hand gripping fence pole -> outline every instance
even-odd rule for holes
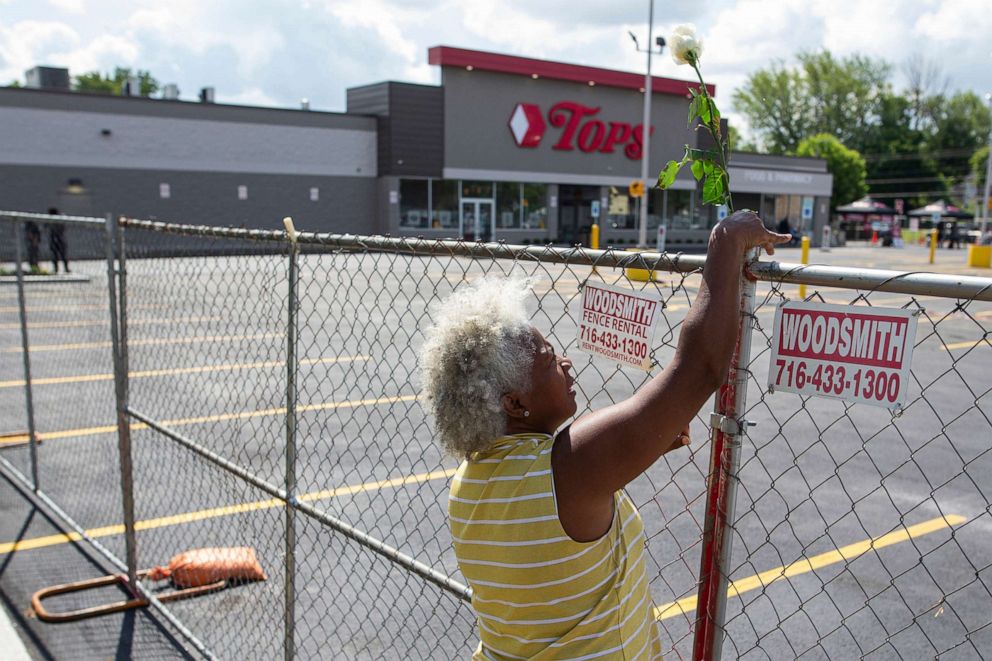
[[[25,387],[25,397],[28,432],[32,489],[36,492],[39,490],[37,447],[29,350],[29,343],[26,314],[26,305],[24,287],[24,277],[21,251],[24,238],[23,225],[22,221],[14,219],[15,235],[14,240],[15,244],[16,276],[22,351],[23,368]]]
[[[137,556],[135,530],[134,500],[130,429],[127,413],[128,369],[126,335],[126,297],[125,262],[123,236],[113,215],[107,213],[106,225],[107,280],[110,310],[110,322],[115,391],[117,429],[125,536],[125,548],[129,590],[137,595]],[[115,270],[115,246],[118,252],[117,266]],[[120,277],[120,299],[116,284]]]
[[[295,554],[296,540],[295,519],[296,489],[296,416],[297,338],[298,298],[297,288],[298,280],[298,258],[299,252],[295,227],[291,218],[286,216],[284,223],[289,242],[286,345],[286,426],[285,483],[286,498],[285,517],[285,566],[284,653],[286,661],[291,661],[295,656]]]
[[[724,624],[733,538],[732,527],[734,521],[741,445],[746,423],[740,419],[745,407],[756,282],[742,276],[738,337],[728,378],[718,391],[711,419],[711,451],[700,567],[693,656],[695,661],[720,659],[724,634]],[[753,250],[748,261],[752,263],[757,260],[758,252]]]

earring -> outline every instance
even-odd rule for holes
[[[525,410],[523,415],[525,416],[523,417],[528,417],[530,414],[531,413],[527,410]]]

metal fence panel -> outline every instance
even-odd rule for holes
[[[100,219],[76,219],[38,215],[21,219],[25,281],[24,287],[35,427],[37,436],[39,486],[84,528],[96,528],[120,523],[122,517],[115,417],[104,221]],[[5,371],[0,396],[7,406],[24,404],[23,370]],[[17,316],[5,311],[3,358],[22,360]],[[3,456],[19,467],[26,465],[27,437],[23,435],[3,438]],[[61,259],[56,268],[51,261],[53,249],[61,243],[68,261],[69,273]],[[10,299],[15,286],[3,286],[5,310],[17,302]],[[106,543],[123,557],[123,545],[109,536]],[[38,253],[34,275],[28,266],[29,252]],[[0,226],[8,230],[15,222],[0,214]],[[4,244],[5,255],[13,252],[14,243]],[[81,493],[89,494],[84,500],[76,496]],[[37,244],[30,247],[32,235]]]
[[[739,591],[733,590],[727,613],[726,655],[743,658],[920,658],[985,658],[992,647],[992,620],[987,605],[992,594],[992,552],[985,543],[992,520],[992,344],[992,305],[982,301],[822,288],[810,292],[810,300],[868,307],[902,308],[919,312],[909,403],[899,412],[822,398],[766,392],[768,357],[775,306],[785,299],[796,299],[796,287],[773,283],[756,313],[755,350],[750,369],[747,418],[759,424],[750,430],[741,467],[732,579],[740,580]]]

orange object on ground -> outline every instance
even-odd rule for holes
[[[178,554],[171,559],[168,566],[156,567],[150,570],[147,575],[150,580],[163,580],[169,577],[177,587],[197,587],[224,580],[245,580],[249,581],[266,580],[266,576],[256,557],[254,549],[247,547],[235,547],[233,548],[210,548],[194,549]]]
[[[877,245],[878,241],[878,233],[877,231],[873,231],[871,242],[872,245]]]

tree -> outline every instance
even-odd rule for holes
[[[731,151],[754,152],[758,152],[759,150],[756,144],[752,141],[744,139],[738,129],[731,125],[727,125],[727,133],[728,149]]]
[[[149,96],[159,90],[159,83],[148,71],[138,70],[132,74],[132,69],[116,67],[113,74],[102,74],[97,71],[90,72],[75,76],[73,88],[77,91],[93,92],[120,95],[124,82],[132,75],[138,79],[140,96]]]
[[[744,85],[733,93],[735,109],[742,113],[765,147],[772,153],[792,153],[804,138],[819,133],[829,133],[856,150],[861,150],[869,140],[881,109],[882,100],[889,90],[890,64],[859,55],[836,59],[829,51],[800,53],[797,57],[797,66],[787,67],[782,60],[750,75]]]
[[[831,200],[831,208],[847,204],[864,196],[868,189],[866,182],[866,168],[865,161],[857,151],[847,148],[835,136],[825,133],[821,133],[805,139],[799,145],[796,151],[796,155],[821,158],[827,160],[827,169],[833,176],[833,194]]]
[[[895,199],[904,199],[908,207],[919,207],[946,193],[947,185],[934,160],[924,153],[925,131],[914,127],[913,117],[915,112],[913,98],[890,93],[883,97],[876,127],[870,136],[862,154],[865,159],[867,168],[867,178],[870,194],[892,204]]]
[[[933,109],[933,130],[929,132],[923,142],[923,149],[936,164],[937,168],[949,185],[960,184],[972,169],[969,160],[986,143],[992,124],[992,114],[979,96],[970,91],[956,93],[951,98],[939,97],[932,99],[930,104]]]
[[[7,86],[7,87],[12,88],[18,88],[22,87],[21,83],[17,80],[12,80]]]
[[[940,61],[917,52],[907,59],[903,66],[903,71],[907,81],[905,96],[910,105],[912,112],[910,119],[912,127],[918,130],[924,128],[925,123],[930,119],[932,107],[927,100],[945,96],[950,85],[950,78],[944,74]]]

